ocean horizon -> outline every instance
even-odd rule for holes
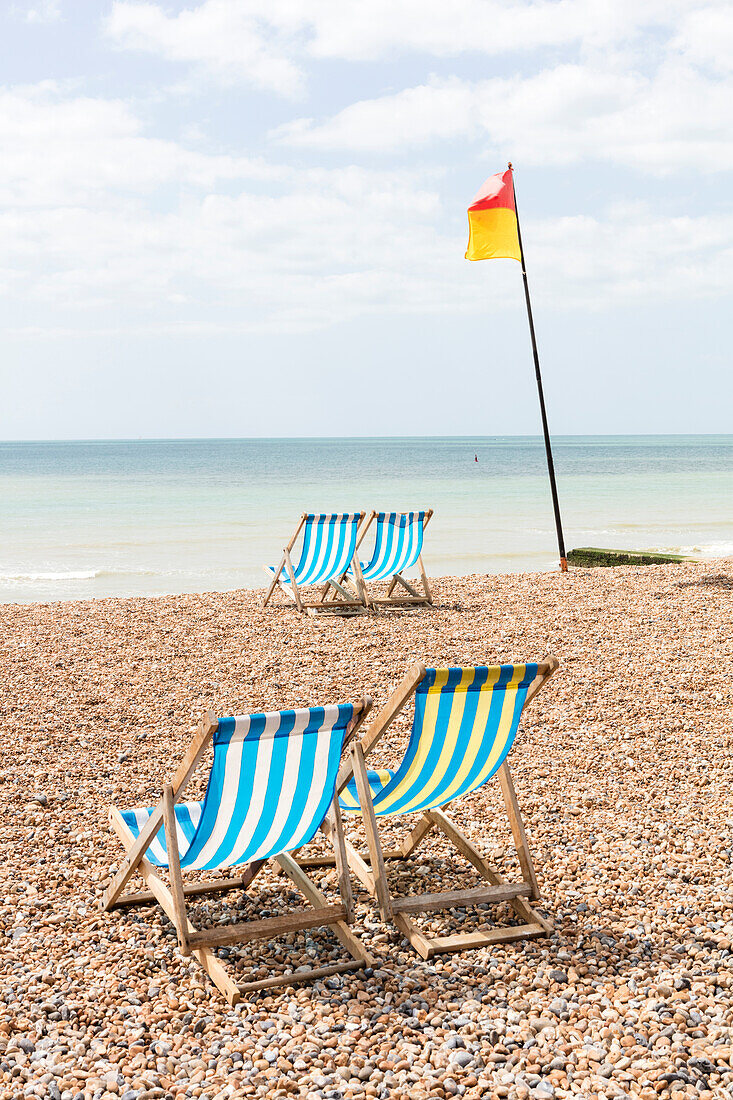
[[[225,590],[265,585],[263,565],[276,563],[302,512],[435,509],[423,550],[428,575],[523,572],[556,568],[558,555],[543,443],[540,436],[460,437],[383,437],[33,441],[0,443],[0,602],[10,603]],[[554,436],[553,447],[567,549],[588,545],[673,552],[709,559],[733,554],[733,435]]]

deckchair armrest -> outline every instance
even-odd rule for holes
[[[347,726],[342,744],[342,753],[347,749],[356,736],[360,727],[373,707],[373,698],[370,696],[364,696],[354,708],[354,713],[351,720]]]
[[[525,708],[544,686],[559,667],[560,662],[557,657],[551,655],[538,664],[538,670],[537,675],[528,688],[525,703]]]
[[[143,858],[164,820],[164,801],[162,797],[138,835],[128,850],[125,858],[102,898],[102,909],[108,910],[119,896],[141,859]],[[171,782],[173,804],[179,799],[196,770],[201,759],[214,733],[218,727],[218,720],[211,711],[207,711],[198,728],[197,732]],[[112,806],[111,813],[118,812]]]
[[[377,715],[361,742],[362,751],[365,757],[372,752],[389,727],[410,699],[416,687],[425,675],[426,669],[422,663],[415,663],[408,672]],[[339,795],[352,777],[353,765],[350,755],[341,766],[337,778],[336,790]]]

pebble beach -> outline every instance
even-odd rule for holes
[[[495,576],[444,577],[434,581],[435,608],[342,619],[302,618],[283,606],[262,610],[262,591],[3,606],[0,639],[0,1096],[81,1100],[203,1097],[432,1098],[691,1097],[718,1100],[733,1096],[733,635],[733,559],[676,565]],[[193,959],[180,957],[173,928],[157,907],[99,911],[100,896],[123,851],[107,822],[108,806],[154,805],[206,708],[222,715],[355,700],[369,693],[379,706],[415,659],[441,666],[534,660],[557,655],[561,669],[526,711],[509,761],[542,886],[541,912],[555,925],[549,936],[422,961],[354,881],[357,932],[374,958],[374,968],[252,995],[231,1009]],[[316,930],[220,951],[232,974],[241,981],[344,958],[328,930]],[[464,831],[510,879],[519,876],[497,784],[493,782],[450,809]],[[196,900],[190,911],[196,924],[268,917],[299,902],[285,879],[268,870],[250,891]],[[431,835],[405,870],[388,869],[395,894],[478,885],[478,878],[441,838]],[[508,907],[434,913],[419,920],[430,933],[512,922]],[[408,715],[392,729],[378,761],[394,765],[404,751]],[[337,898],[335,875],[313,873],[329,897]],[[397,818],[384,833],[388,845],[405,831]],[[346,825],[360,848],[359,824]],[[190,794],[203,791],[205,768]]]

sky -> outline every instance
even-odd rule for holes
[[[514,260],[466,262],[467,207],[486,177],[512,163],[551,426],[554,434],[731,432],[733,401],[731,288],[733,281],[733,5],[702,0],[191,0],[187,4],[114,0],[4,0],[0,16],[0,439],[255,436],[536,434],[539,419],[520,268]]]

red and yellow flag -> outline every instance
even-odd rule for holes
[[[465,258],[469,260],[480,260],[494,258],[506,258],[521,259],[512,175],[512,169],[490,176],[477,194],[468,210],[469,230],[469,240]]]

